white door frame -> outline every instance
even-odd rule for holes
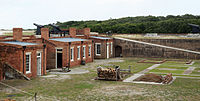
[[[40,76],[42,75],[41,70],[42,69],[42,52],[37,52],[37,75]],[[40,59],[40,67],[38,68],[38,58]],[[39,57],[38,54],[40,54]],[[40,72],[38,73],[38,71]],[[39,69],[39,70],[38,70]]]
[[[56,47],[55,50],[56,50],[55,54],[56,52],[55,57],[55,67],[57,70],[57,49],[62,49],[64,48]]]
[[[107,43],[107,60],[109,57],[109,43]]]

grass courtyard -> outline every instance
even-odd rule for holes
[[[97,76],[96,71],[96,67],[100,65],[106,67],[112,67],[112,65],[119,65],[123,69],[127,69],[129,65],[133,69],[132,73],[137,73],[155,64],[150,63],[136,63],[144,58],[119,58],[115,59],[101,60],[96,60],[95,62],[87,64],[86,66],[79,66],[73,68],[79,68],[91,71],[89,73],[81,74],[66,75],[62,74],[62,75],[57,74],[55,78],[47,78],[41,77],[35,78],[30,81],[22,80],[7,80],[2,82],[17,88],[25,91],[34,95],[37,91],[38,101],[80,101],[114,101],[112,100],[119,101],[125,101],[140,100],[147,101],[145,100],[158,101],[175,100],[196,101],[200,101],[200,72],[198,72],[200,69],[200,61],[196,59],[194,65],[186,65],[183,63],[173,61],[169,61],[162,64],[158,67],[149,72],[165,73],[172,72],[183,77],[193,76],[194,73],[197,78],[177,78],[172,84],[168,85],[154,85],[142,84],[126,83],[119,81],[105,81],[93,80]],[[0,84],[0,99],[10,98],[15,99],[18,101],[27,101],[34,100],[32,96],[10,88],[4,86]],[[190,66],[196,67],[192,73],[188,75],[182,75],[184,71]],[[170,71],[165,70],[166,68],[171,69]],[[118,61],[122,59],[124,61]],[[52,74],[47,73],[51,76]],[[110,64],[110,66],[107,65]],[[13,97],[7,97],[12,96]]]

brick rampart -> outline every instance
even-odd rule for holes
[[[147,57],[164,58],[177,58],[194,59],[200,59],[200,55],[198,54],[186,52],[178,50],[171,49],[167,48],[159,47],[151,45],[144,44],[132,42],[123,40],[115,39],[114,42],[114,47],[119,46],[123,47],[122,48],[122,56],[125,57]],[[181,46],[181,44],[177,45],[176,44],[181,40],[177,40],[178,42],[169,41],[169,43],[167,43],[171,45],[172,46],[176,46],[181,48],[186,47],[186,46]],[[198,50],[198,48],[190,47],[189,46],[193,46],[191,45],[196,44],[196,40],[194,44],[192,40],[192,42],[187,47],[190,49],[193,48],[194,50]],[[158,42],[160,41],[156,42],[154,39],[154,43],[160,43]],[[190,42],[185,41],[188,43]],[[184,44],[183,42],[182,45]]]

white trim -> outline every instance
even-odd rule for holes
[[[80,48],[81,50],[80,46],[77,46],[77,60],[80,60],[80,50],[81,52]],[[79,52],[78,50],[79,48]],[[78,58],[78,56],[79,56],[79,57]]]
[[[110,56],[109,52],[110,52],[109,48],[109,44],[108,42],[106,48],[108,49],[106,51],[107,55],[107,59],[110,57],[109,54]]]
[[[83,59],[87,58],[86,57],[86,45],[83,45]]]
[[[101,43],[95,43],[95,53],[97,56],[101,56]],[[97,45],[100,45],[100,54],[97,54]]]
[[[91,49],[92,51],[91,47],[92,49],[91,45],[88,45],[88,56],[91,57]]]
[[[61,47],[55,47],[55,49],[64,49]]]
[[[64,49],[61,47],[55,47],[56,52],[55,55],[55,68],[57,68],[57,49]]]
[[[42,50],[38,50],[37,53],[42,53],[43,51]]]
[[[40,72],[39,75],[42,75],[41,69],[42,69],[42,51],[37,51],[37,58],[40,58],[40,70],[39,71]],[[38,75],[38,70],[37,70],[37,75]],[[40,56],[38,56],[38,54],[40,54]],[[38,65],[37,65],[37,69],[38,69]],[[38,63],[37,63],[38,64]]]
[[[28,54],[29,56],[29,71],[26,71],[26,75],[27,74],[31,73],[31,52],[26,52],[25,57],[25,59]],[[26,61],[25,63],[25,68],[26,66]]]
[[[74,61],[74,47],[70,47],[70,61]],[[71,51],[72,49],[72,53]]]

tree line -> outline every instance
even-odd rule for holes
[[[147,16],[127,17],[116,19],[112,19],[101,21],[92,20],[88,21],[76,21],[60,22],[56,22],[56,26],[57,25],[62,29],[66,29],[70,27],[83,28],[90,27],[92,32],[106,33],[110,32],[111,33],[190,33],[191,31],[191,27],[187,24],[190,23],[200,25],[200,15],[196,15],[186,14],[185,15],[181,15],[173,16],[175,15],[161,16],[150,16],[152,15]]]

